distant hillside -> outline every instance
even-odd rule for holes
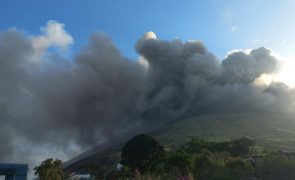
[[[238,138],[245,136],[249,137],[255,140],[258,145],[267,148],[291,151],[295,151],[295,119],[288,117],[281,118],[280,114],[270,116],[262,114],[258,115],[252,114],[230,114],[226,115],[212,115],[188,118],[180,121],[178,121],[165,127],[161,133],[154,135],[162,144],[169,147],[178,146],[195,136],[207,139],[221,140]]]
[[[258,148],[266,148],[276,150],[295,151],[295,118],[291,117],[282,116],[278,114],[270,116],[263,114],[229,114],[225,115],[208,115],[198,116],[176,121],[149,134],[155,138],[163,145],[167,148],[173,149],[182,145],[187,142],[193,137],[200,137],[205,139],[222,140],[238,138],[246,136],[256,141]],[[93,154],[78,161],[69,163],[65,166],[67,171],[86,171],[86,166],[93,163],[100,166],[104,166],[107,168],[115,168],[116,163],[120,161],[120,148],[122,145],[117,145],[99,152],[93,152]]]

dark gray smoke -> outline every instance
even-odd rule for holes
[[[36,162],[48,157],[68,158],[88,148],[118,136],[129,135],[137,131],[142,131],[152,128],[156,128],[168,122],[184,116],[209,113],[252,112],[293,112],[294,90],[282,83],[274,82],[270,84],[260,85],[255,82],[263,75],[275,73],[279,70],[280,62],[272,55],[270,50],[262,47],[247,53],[240,51],[234,52],[221,61],[216,58],[201,42],[195,41],[184,42],[177,40],[167,41],[156,39],[154,34],[140,39],[136,45],[136,50],[141,57],[139,61],[125,58],[107,36],[98,33],[91,36],[90,41],[83,49],[72,58],[65,58],[55,51],[46,51],[48,44],[44,43],[36,48],[36,40],[15,30],[0,32],[0,161]],[[51,38],[49,30],[45,39],[56,44],[60,44],[59,40]]]

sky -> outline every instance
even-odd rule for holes
[[[261,46],[266,46],[272,49],[277,53],[287,57],[294,56],[295,42],[295,38],[293,34],[295,26],[292,22],[295,16],[293,9],[295,4],[294,1],[288,0],[279,1],[273,0],[250,0],[246,1],[236,0],[188,0],[184,1],[174,0],[167,1],[151,0],[147,1],[141,0],[126,0],[122,1],[106,0],[69,1],[61,0],[46,0],[42,1],[36,0],[21,1],[17,0],[1,0],[0,5],[0,29],[5,30],[13,27],[24,31],[29,34],[40,34],[40,28],[44,26],[50,20],[55,20],[64,24],[67,32],[72,35],[74,42],[70,50],[73,54],[83,47],[93,32],[104,32],[111,38],[126,57],[135,58],[138,56],[133,48],[136,42],[146,31],[154,31],[160,39],[165,39],[170,40],[175,38],[179,38],[184,41],[189,40],[199,40],[206,44],[208,49],[222,59],[230,49],[252,49]]]

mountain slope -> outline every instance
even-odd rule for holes
[[[247,114],[244,113],[240,114],[228,114],[204,115],[187,118],[173,122],[153,132],[149,133],[151,135],[167,148],[173,149],[182,145],[189,141],[193,137],[198,137],[206,139],[219,140],[233,139],[246,136],[256,141],[258,147],[276,150],[295,151],[295,118],[279,114],[274,114],[270,116],[269,114]],[[88,164],[95,164],[100,167],[104,167],[107,169],[114,168],[120,159],[120,149],[123,144],[117,144],[112,147],[99,152],[95,152],[87,157],[75,162],[68,163],[66,166],[66,171],[86,171]]]
[[[255,140],[258,145],[266,148],[275,149],[282,149],[290,151],[295,151],[295,118],[283,116],[279,114],[270,116],[265,114],[229,114],[225,115],[211,115],[188,118],[171,124],[165,127],[161,133],[153,135],[163,144],[171,147],[178,146],[189,141],[193,137],[197,136],[206,139],[222,140],[227,139],[232,139],[246,136]]]

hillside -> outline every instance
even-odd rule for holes
[[[154,137],[160,141],[164,145],[169,147],[178,146],[184,142],[188,142],[191,138],[195,136],[207,139],[220,140],[237,138],[246,136],[256,141],[257,145],[266,148],[280,150],[295,151],[295,117],[294,119],[284,116],[283,120],[279,114],[270,116],[262,114],[258,115],[252,114],[229,114],[227,115],[211,115],[188,118],[171,124],[165,127],[162,132],[153,135]]]
[[[229,114],[225,115],[209,115],[197,116],[176,121],[151,133],[149,133],[168,149],[173,149],[178,147],[189,141],[193,137],[197,137],[214,140],[224,140],[238,138],[246,136],[256,141],[257,148],[266,148],[274,150],[295,151],[295,121],[290,117],[283,116],[284,118],[278,114],[272,116],[261,114]],[[100,166],[105,166],[107,170],[110,166],[114,169],[116,164],[120,159],[120,149],[121,145],[117,145],[112,148],[107,149],[102,151],[93,153],[93,154],[78,161],[67,164],[66,169],[68,171],[77,171],[84,172],[89,164],[96,164]]]

